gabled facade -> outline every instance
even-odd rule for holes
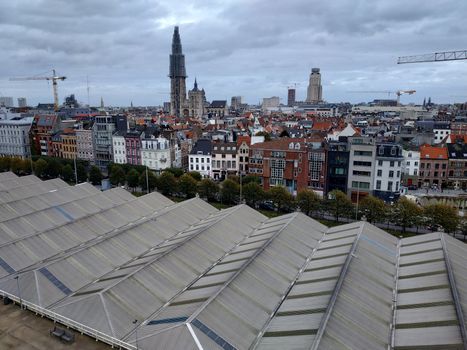
[[[205,139],[199,139],[193,147],[188,157],[189,161],[189,171],[196,171],[200,173],[204,177],[211,177],[212,173],[211,167],[212,157],[212,144],[211,140]]]
[[[142,140],[141,155],[142,165],[146,166],[153,170],[160,172],[165,169],[170,168],[171,164],[171,153],[169,141],[163,137],[157,137],[152,136],[151,138],[146,138]]]
[[[214,180],[219,180],[221,181],[225,179],[230,175],[237,175],[238,173],[239,165],[237,151],[237,146],[236,142],[214,142],[212,145],[212,176]]]
[[[420,147],[420,165],[418,187],[428,187],[434,185],[441,188],[445,186],[447,182],[448,153],[446,145],[439,147],[427,145],[425,144]]]

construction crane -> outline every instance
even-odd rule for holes
[[[54,98],[54,110],[58,112],[59,106],[58,92],[57,81],[60,80],[64,80],[67,78],[64,76],[57,76],[55,69],[52,70],[53,75],[52,76],[42,77],[32,77],[16,78],[12,78],[8,79],[11,81],[15,81],[36,80],[43,80],[52,81],[53,92]]]
[[[403,56],[398,58],[397,64],[417,63],[426,62],[437,62],[448,61],[463,60],[467,59],[467,50],[460,50],[456,51],[452,51],[440,52],[419,55],[409,56]]]
[[[412,94],[416,93],[416,90],[401,90],[393,91],[385,90],[381,90],[379,91],[349,91],[347,92],[354,93],[383,93],[388,94],[389,97],[392,93],[396,94],[397,98],[397,106],[400,106],[400,96],[406,94],[412,95]]]

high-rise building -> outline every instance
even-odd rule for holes
[[[322,91],[321,78],[320,69],[318,68],[312,68],[312,71],[310,75],[308,88],[306,102],[311,103],[317,103],[322,102]]]
[[[169,76],[171,80],[171,103],[170,110],[171,114],[179,117],[184,114],[184,109],[187,104],[186,97],[186,79],[185,58],[182,52],[182,48],[178,25],[174,29],[172,44],[172,51],[170,58]]]
[[[287,104],[290,108],[291,107],[295,104],[296,94],[296,89],[294,88],[289,88],[288,91],[288,95]]]
[[[9,97],[4,96],[0,97],[0,106],[9,107],[14,107],[13,101],[13,97]]]
[[[18,107],[27,107],[27,103],[26,98],[22,97],[20,97],[17,99],[18,105]]]

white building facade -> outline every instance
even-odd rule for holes
[[[166,138],[162,137],[155,138],[154,136],[149,139],[143,139],[142,144],[141,153],[142,165],[159,172],[171,166],[171,151],[169,142]]]
[[[125,140],[124,136],[119,134],[120,133],[117,133],[112,136],[113,159],[114,163],[119,164],[125,164],[127,163],[126,154],[126,149]]]
[[[350,142],[349,169],[348,176],[348,194],[354,202],[373,192],[374,174],[374,168],[376,147],[374,139],[366,137],[351,137]]]
[[[418,151],[409,151],[403,150],[402,153],[404,159],[402,165],[402,174],[409,176],[418,176],[419,172],[420,162],[420,152]]]
[[[23,159],[29,158],[31,156],[31,152],[29,132],[33,121],[33,117],[27,117],[27,118],[8,120],[0,120],[0,156],[19,157]]]
[[[402,171],[403,155],[401,146],[396,144],[378,144],[376,151],[375,173],[374,182],[374,195],[379,198],[387,202],[393,202],[399,198],[400,192],[400,187]]]
[[[212,171],[211,167],[212,155],[211,156],[212,149],[212,145],[211,140],[205,139],[199,139],[192,149],[189,155],[188,171],[196,171],[200,173],[202,177],[206,178],[212,176]]]

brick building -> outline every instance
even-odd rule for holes
[[[435,185],[439,186],[443,186],[447,184],[448,150],[446,146],[436,147],[425,144],[420,147],[420,167],[419,172],[418,187]]]
[[[308,148],[304,138],[300,138],[296,139],[292,138],[283,138],[276,140],[254,144],[250,147],[249,174],[259,176],[264,189],[267,190],[271,187],[276,186],[284,186],[291,194],[295,195],[302,189],[308,188],[309,178],[309,173]]]

